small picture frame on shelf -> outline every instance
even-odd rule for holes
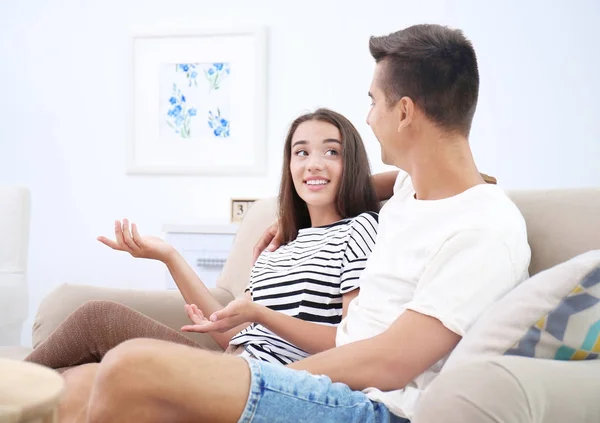
[[[257,199],[231,199],[231,223],[240,223],[243,219],[247,212],[251,207],[256,200]]]

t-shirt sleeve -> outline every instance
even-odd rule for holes
[[[247,285],[244,290],[245,295],[248,291],[253,297],[253,284],[252,282],[253,278],[253,274],[257,271],[264,268],[265,262],[267,261],[266,254],[271,254],[263,251],[258,257],[251,269],[250,274],[249,281]]]
[[[350,233],[343,258],[342,264],[340,292],[344,294],[358,288],[360,275],[365,267],[367,259],[374,247],[378,225],[378,216],[376,213],[366,212],[356,217],[350,224]]]
[[[257,264],[255,264],[252,269],[251,272],[249,279],[249,281],[245,289],[244,288],[244,293],[245,295],[248,291],[252,297],[253,292],[252,273],[254,273],[254,269],[256,265]]]
[[[405,308],[439,319],[445,327],[461,336],[465,335],[467,331],[486,309],[516,285],[517,280],[508,248],[504,242],[495,235],[488,234],[481,231],[472,230],[459,233],[446,241],[425,269],[417,285],[413,299],[407,304]]]

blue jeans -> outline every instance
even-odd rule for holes
[[[305,371],[296,371],[283,366],[243,357],[248,362],[251,373],[251,385],[247,403],[238,423],[339,423],[409,423],[409,420],[393,415],[383,403],[374,402],[361,392],[353,391],[343,383],[333,383],[327,376],[314,376]]]

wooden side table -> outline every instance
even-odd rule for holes
[[[64,387],[64,381],[60,374],[48,368],[32,363],[6,359],[0,359],[0,423],[58,423],[57,414],[59,401]]]

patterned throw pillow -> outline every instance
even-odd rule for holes
[[[488,356],[511,355],[561,360],[581,360],[598,359],[600,352],[600,250],[594,250],[576,257],[538,274],[527,280],[506,295],[484,314],[472,327],[450,356],[444,368],[446,370],[464,362]]]

